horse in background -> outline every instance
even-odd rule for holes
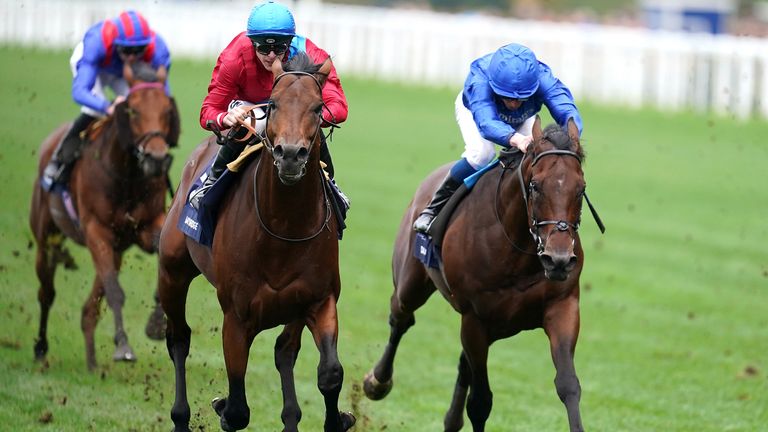
[[[94,333],[98,321],[101,300],[104,296],[113,313],[115,328],[113,361],[136,361],[124,327],[122,313],[125,295],[118,278],[124,251],[135,244],[148,253],[156,252],[160,233],[166,214],[165,194],[168,190],[168,172],[172,158],[168,150],[177,144],[180,131],[178,111],[175,102],[165,91],[166,70],[162,68],[156,72],[143,62],[132,65],[125,64],[123,74],[131,89],[125,101],[117,105],[113,115],[94,125],[86,132],[88,141],[83,147],[82,154],[73,167],[68,187],[62,192],[47,192],[41,186],[39,179],[57,144],[68,130],[69,124],[61,125],[43,141],[40,150],[37,179],[34,184],[30,216],[30,223],[37,247],[36,271],[40,284],[38,299],[41,309],[39,333],[34,346],[35,359],[43,360],[48,352],[47,327],[49,313],[55,297],[54,274],[59,263],[72,268],[73,261],[63,242],[68,238],[89,249],[96,273],[92,288],[82,308],[81,325],[85,340],[87,366],[91,371],[97,366]],[[162,323],[162,311],[158,304],[151,316],[147,331],[152,334],[152,323]]]
[[[308,326],[320,353],[317,380],[326,408],[324,432],[343,432],[354,426],[355,418],[350,413],[338,412],[338,401],[343,379],[343,370],[337,354],[338,323],[336,306],[340,293],[337,222],[332,216],[331,199],[320,163],[321,114],[324,108],[322,89],[331,67],[330,58],[319,66],[301,52],[284,65],[277,59],[271,68],[275,79],[266,112],[265,146],[251,163],[241,170],[221,199],[212,245],[208,248],[185,236],[177,225],[191,187],[218,151],[214,136],[197,146],[185,165],[180,185],[161,235],[158,291],[167,319],[167,348],[175,368],[175,400],[171,412],[175,431],[189,431],[190,407],[187,398],[185,362],[190,350],[191,334],[185,312],[187,295],[191,281],[202,273],[215,288],[223,314],[223,350],[229,385],[227,397],[215,399],[212,404],[224,431],[245,429],[251,419],[245,392],[245,379],[250,347],[257,334],[264,330],[285,325],[275,344],[275,364],[280,376],[283,399],[281,418],[286,432],[296,432],[302,415],[296,395],[293,371],[300,347],[302,330]]]
[[[515,171],[503,164],[479,179],[473,190],[456,209],[446,230],[442,244],[442,262],[439,268],[428,267],[414,257],[415,233],[411,226],[451,165],[446,165],[431,174],[417,191],[401,222],[395,244],[392,266],[395,289],[390,304],[390,338],[381,358],[364,379],[364,391],[371,400],[383,399],[391,391],[395,354],[402,336],[415,322],[414,312],[425,303],[437,288],[461,316],[461,340],[463,349],[459,357],[458,375],[451,404],[444,419],[445,431],[459,431],[463,426],[463,411],[465,406],[474,431],[483,432],[492,407],[492,395],[488,379],[487,360],[490,345],[495,341],[512,336],[524,330],[543,328],[549,338],[552,358],[556,369],[555,388],[566,408],[571,431],[583,431],[579,407],[580,387],[574,365],[574,355],[579,329],[579,279],[584,261],[578,230],[585,185],[581,164],[584,156],[575,122],[569,120],[566,131],[554,124],[542,131],[538,117],[533,128],[533,142]]]

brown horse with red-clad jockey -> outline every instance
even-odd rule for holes
[[[259,332],[281,325],[285,327],[275,343],[275,363],[282,385],[284,431],[296,432],[302,415],[296,395],[293,371],[300,347],[304,326],[310,330],[320,354],[317,376],[317,385],[325,401],[325,432],[344,432],[355,424],[355,416],[337,409],[343,378],[343,370],[337,354],[338,322],[336,305],[340,295],[338,232],[340,221],[333,217],[330,184],[321,168],[321,146],[324,103],[322,92],[332,65],[330,59],[316,65],[305,53],[299,53],[284,65],[278,59],[273,64],[274,85],[266,110],[264,148],[236,174],[220,201],[210,248],[186,236],[177,225],[188,206],[185,199],[220,147],[213,136],[201,143],[187,160],[179,188],[161,235],[158,291],[167,319],[167,347],[176,371],[175,401],[171,411],[175,431],[188,431],[191,414],[186,388],[186,360],[189,354],[192,333],[186,318],[186,300],[191,281],[201,274],[214,286],[223,315],[222,338],[228,381],[228,396],[212,401],[223,430],[241,430],[249,424],[251,414],[246,399],[245,380],[250,348]],[[252,132],[256,132],[248,123],[240,122]],[[231,176],[228,170],[221,179]]]
[[[132,68],[127,62],[122,72],[131,89],[125,101],[117,105],[113,115],[94,125],[86,132],[87,141],[79,158],[71,169],[68,184],[55,186],[51,191],[45,190],[38,179],[34,185],[30,216],[30,223],[37,246],[36,270],[40,285],[38,297],[41,308],[39,333],[34,348],[35,358],[43,360],[48,352],[47,326],[49,313],[55,296],[54,276],[57,266],[62,263],[69,267],[75,265],[63,242],[68,238],[89,249],[96,271],[92,289],[82,308],[81,325],[85,338],[87,367],[92,370],[97,366],[94,333],[98,321],[101,300],[105,297],[114,317],[115,330],[113,359],[117,361],[134,361],[135,357],[124,328],[122,313],[125,293],[118,279],[124,251],[135,244],[148,253],[156,252],[160,233],[166,214],[165,194],[169,192],[168,171],[172,160],[169,149],[177,144],[179,133],[179,117],[175,101],[165,93],[166,71],[163,67],[149,75],[144,68],[140,79],[134,68],[144,63],[135,63]],[[61,125],[43,141],[40,151],[38,174],[42,175],[58,143],[69,129],[69,125]],[[162,311],[158,305],[150,318],[148,333],[158,333],[152,327],[162,323]]]

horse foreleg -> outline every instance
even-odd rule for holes
[[[434,286],[426,284],[423,266],[419,272],[414,272],[405,276],[397,285],[390,301],[390,313],[389,317],[390,333],[388,342],[381,357],[372,370],[367,373],[364,379],[363,388],[367,397],[372,400],[380,400],[387,396],[393,387],[393,375],[394,361],[400,341],[409,328],[415,324],[414,312],[426,302],[434,291]]]
[[[466,314],[462,316],[461,333],[461,341],[471,372],[471,379],[470,390],[467,402],[467,413],[473,427],[473,432],[483,432],[492,407],[492,394],[488,380],[487,365],[488,352],[490,343],[486,329],[474,315]]]
[[[458,374],[451,404],[444,418],[444,428],[445,432],[455,432],[460,430],[464,426],[463,417],[467,394],[469,388],[472,375],[468,361],[464,352],[462,352],[459,359]]]
[[[122,260],[122,254],[114,250],[112,246],[112,232],[98,223],[93,222],[86,225],[85,229],[86,235],[86,244],[91,254],[96,270],[97,276],[103,283],[107,303],[113,313],[115,329],[114,340],[116,347],[112,357],[114,361],[135,361],[136,358],[128,342],[128,338],[123,325],[122,309],[125,302],[125,294],[118,281],[118,274]]]
[[[44,360],[48,350],[47,328],[49,312],[55,298],[54,279],[56,264],[50,253],[49,246],[45,244],[45,240],[38,241],[36,259],[36,273],[39,280],[40,286],[38,290],[38,299],[41,313],[40,317],[38,337],[35,341],[34,350],[35,360]]]
[[[570,297],[547,309],[544,319],[543,327],[549,338],[552,358],[556,370],[555,385],[559,397],[565,406],[567,411],[570,429],[571,432],[583,431],[579,405],[581,389],[575,370],[574,361],[575,348],[578,337],[580,323],[578,299],[574,297]]]
[[[284,432],[298,432],[298,424],[301,419],[302,413],[297,400],[294,377],[294,366],[300,349],[301,341],[301,336],[304,326],[304,322],[296,322],[286,325],[282,333],[277,339],[275,346],[275,365],[280,375],[283,398],[283,406],[281,417],[284,427]]]
[[[94,336],[95,328],[99,319],[100,314],[99,310],[104,291],[103,285],[97,276],[94,280],[92,289],[82,308],[81,321],[81,329],[85,337],[86,359],[88,369],[92,371],[96,368],[97,364],[95,352],[95,345]]]
[[[318,367],[318,388],[323,395],[326,409],[326,415],[324,425],[324,432],[341,432],[346,431],[353,426],[356,420],[352,414],[339,412],[338,407],[338,401],[343,381],[343,368],[338,358],[337,348],[338,328],[338,320],[335,297],[329,296],[319,307],[308,322],[308,326],[313,335],[316,344],[320,353],[320,359]]]
[[[160,303],[167,317],[166,342],[169,355],[174,364],[175,376],[175,398],[171,413],[175,432],[188,432],[191,413],[187,397],[185,362],[190,350],[191,336],[191,330],[186,320],[185,307],[189,284],[194,276],[179,274],[168,269],[182,268],[170,263],[167,257],[161,253],[160,257],[157,295]]]
[[[160,235],[165,219],[165,214],[163,213],[154,219],[150,226],[140,232],[138,238],[138,243],[141,248],[148,253],[158,252]],[[155,302],[155,306],[148,319],[145,329],[145,333],[148,338],[155,340],[162,340],[165,335],[165,318],[159,300],[157,290],[153,297]]]
[[[220,425],[224,431],[234,431],[243,429],[249,424],[250,411],[247,403],[245,391],[245,376],[247,367],[249,351],[254,335],[250,335],[239,320],[234,311],[229,311],[224,314],[222,330],[223,340],[223,348],[229,386],[229,392],[227,397],[223,399],[214,399],[212,406],[220,417]]]
[[[145,329],[145,333],[147,337],[153,340],[161,340],[164,338],[166,331],[166,325],[164,313],[159,300],[159,293],[156,291],[153,297],[155,302],[154,308],[148,319]]]

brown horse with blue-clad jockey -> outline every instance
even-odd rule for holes
[[[57,146],[70,129],[70,125],[62,125],[44,140],[41,147],[38,170],[39,178],[34,185],[30,217],[30,223],[37,246],[36,270],[40,285],[38,296],[41,308],[40,327],[34,350],[36,359],[44,359],[48,350],[47,326],[49,313],[55,296],[54,275],[59,263],[72,268],[73,262],[63,242],[67,238],[89,248],[96,272],[92,289],[82,309],[81,325],[85,338],[87,366],[91,369],[97,366],[94,337],[101,301],[104,296],[114,316],[114,360],[133,362],[136,358],[129,343],[122,316],[125,293],[118,279],[124,251],[134,244],[149,253],[155,252],[166,213],[165,195],[169,192],[168,172],[171,162],[170,147],[176,146],[179,135],[179,115],[174,101],[166,92],[164,67],[155,72],[136,62],[131,66],[126,63],[123,74],[131,90],[123,102],[116,104],[114,114],[91,126],[85,133],[86,137],[78,149],[79,157],[67,163],[66,183],[60,176],[57,182],[43,187],[43,172]],[[157,333],[152,327],[162,323],[162,310],[157,306],[151,317],[148,332]]]
[[[413,224],[449,169],[448,164],[433,172],[419,187],[402,220],[395,244],[392,264],[395,289],[390,302],[390,338],[380,359],[364,379],[364,391],[373,400],[383,399],[392,388],[395,353],[403,335],[415,322],[415,313],[437,289],[461,316],[461,352],[453,398],[444,420],[445,431],[456,431],[463,427],[463,413],[465,406],[474,431],[483,431],[491,410],[492,396],[486,364],[491,343],[526,330],[543,328],[549,338],[552,357],[556,371],[555,384],[557,393],[566,407],[571,431],[583,431],[579,407],[580,387],[574,365],[574,353],[579,330],[579,278],[585,261],[578,231],[586,186],[582,169],[584,156],[575,122],[570,119],[565,130],[554,124],[542,131],[537,116],[532,129],[532,143],[520,162],[518,153],[512,155],[511,162],[502,157],[500,163],[479,178],[471,191],[455,208],[437,247],[425,234],[412,230]]]

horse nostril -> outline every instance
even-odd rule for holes
[[[308,159],[309,153],[309,152],[306,148],[302,147],[298,150],[297,155],[297,160],[303,162],[304,162]]]
[[[280,145],[278,145],[273,148],[273,154],[274,158],[282,158],[283,156],[284,151],[282,146]]]
[[[571,255],[571,256],[568,263],[566,267],[569,271],[575,267],[577,263],[578,259],[576,255]]]
[[[544,268],[550,270],[548,269],[552,269],[556,266],[555,265],[553,258],[548,254],[544,254],[540,255],[540,260]]]

